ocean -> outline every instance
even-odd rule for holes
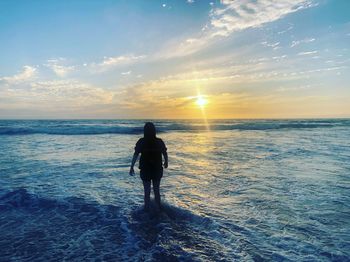
[[[169,168],[165,170],[161,185],[161,193],[164,206],[161,213],[143,211],[143,187],[137,171],[136,177],[129,177],[128,172],[135,144],[142,135],[144,120],[0,120],[0,261],[283,261],[350,261],[350,119],[308,119],[303,120],[207,120],[154,120],[159,135],[167,145],[169,157]]]

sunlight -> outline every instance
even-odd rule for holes
[[[201,95],[200,92],[199,88],[197,86],[197,96],[195,98],[195,104],[200,108],[205,125],[207,130],[209,130],[209,126],[205,110],[205,108],[209,101],[208,100],[205,96]]]
[[[208,100],[204,98],[200,95],[197,97],[196,103],[198,106],[203,107],[206,105],[207,105],[208,101]]]

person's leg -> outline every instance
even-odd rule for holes
[[[149,181],[143,180],[144,192],[144,209],[147,210],[149,209],[150,201],[151,182],[152,181]]]
[[[152,180],[153,184],[153,189],[155,198],[155,202],[157,206],[160,210],[161,206],[161,202],[160,191],[160,179],[158,180]]]

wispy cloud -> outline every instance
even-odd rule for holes
[[[132,61],[139,60],[145,58],[145,56],[139,56],[129,55],[125,55],[127,56],[109,57],[105,57],[103,61],[98,65],[103,66],[114,66],[116,65],[128,63]]]
[[[289,31],[293,30],[294,26],[293,24],[290,24],[289,27],[284,30],[282,30],[276,33],[280,35],[283,34],[287,33]]]
[[[60,77],[64,77],[66,76],[75,69],[75,66],[68,66],[63,64],[66,63],[67,60],[64,58],[57,58],[55,59],[49,59],[45,65],[47,67],[51,69],[56,75]]]
[[[266,23],[272,22],[281,18],[288,14],[298,11],[298,10],[312,6],[312,2],[303,0],[281,0],[277,1],[271,0],[249,1],[249,0],[240,1],[222,0],[223,7],[213,10],[211,14],[211,25],[218,31],[211,33],[214,35],[218,35],[227,36],[233,32],[236,31],[254,27],[259,27]]]
[[[93,71],[98,72],[105,71],[118,66],[125,65],[129,65],[140,61],[146,58],[148,56],[144,55],[136,55],[130,54],[128,55],[124,55],[112,57],[104,57],[103,61],[102,61],[98,63],[93,63],[89,65],[92,70]]]
[[[209,22],[203,27],[201,32],[197,35],[180,42],[170,44],[169,50],[160,56],[170,57],[185,56],[197,52],[221,39],[230,35],[235,32],[244,30],[250,28],[257,28],[263,26],[263,25],[280,19],[289,14],[316,5],[310,0],[279,0],[281,1],[267,0],[254,1],[246,0],[238,1],[226,0],[222,0],[220,5],[213,5],[209,15]],[[292,25],[286,30],[290,30],[294,27]],[[278,46],[273,47],[277,50]]]
[[[201,117],[201,111],[195,103],[195,98],[197,90],[193,88],[198,79],[186,80],[182,79],[169,79],[147,82],[137,85],[127,87],[114,96],[113,103],[110,104],[110,110],[116,110],[124,112],[131,116],[137,116],[142,112],[143,116],[149,118],[169,118],[173,117],[180,118],[196,118]],[[241,91],[232,88],[229,90],[215,89],[205,93],[207,98],[210,102],[206,110],[207,116],[211,118],[254,117],[266,117],[266,115],[280,117],[286,114],[292,117],[296,110],[293,106],[300,101],[314,103],[318,103],[322,98],[313,96],[305,97],[285,97],[282,91],[297,91],[308,87],[297,86],[297,88],[287,88],[279,90],[276,93],[260,94],[253,93],[249,91]],[[303,114],[304,108],[298,109],[298,113]]]
[[[121,75],[128,76],[126,75],[131,75],[132,71],[125,71],[127,72],[122,72]]]
[[[26,65],[26,66],[23,67],[23,71],[19,73],[12,76],[8,76],[2,77],[1,76],[0,81],[4,81],[9,84],[17,84],[25,81],[30,80],[34,78],[37,72],[37,69],[34,67]]]
[[[270,43],[269,43],[265,41],[260,43],[262,44],[262,45],[266,47],[270,47],[274,49],[275,50],[279,48],[280,42]]]
[[[318,51],[316,50],[312,51],[300,52],[298,54],[299,56],[312,55],[318,53]]]
[[[13,107],[20,109],[25,109],[27,108],[45,110],[43,113],[51,110],[55,112],[58,112],[62,110],[82,110],[87,107],[94,105],[108,104],[111,103],[114,92],[75,80],[51,80],[49,81],[36,81],[29,83],[23,83],[20,87],[16,86],[0,90],[0,97],[4,99],[1,105],[8,108]]]
[[[181,87],[177,86],[178,82],[164,80],[160,79],[161,80],[149,81],[134,85],[124,87],[114,95],[113,103],[110,104],[111,107],[127,113],[127,115],[131,116],[140,114],[140,112],[149,117],[161,118],[168,117],[176,112],[179,117],[192,117],[194,102],[189,97],[197,94],[189,88],[192,83],[182,83]]]
[[[293,41],[290,47],[294,47],[301,44],[306,43],[310,43],[316,40],[314,39],[316,38],[308,38],[301,40]]]
[[[298,91],[305,89],[310,89],[312,86],[308,84],[306,85],[301,85],[289,87],[285,87],[283,86],[279,87],[276,91],[281,92],[288,92],[293,91],[291,92]]]
[[[31,91],[44,97],[47,101],[52,103],[54,102],[67,103],[72,105],[70,106],[83,106],[89,104],[102,103],[106,103],[110,102],[112,94],[110,91],[84,83],[77,80],[53,80],[51,81],[42,81],[36,82],[31,84]]]

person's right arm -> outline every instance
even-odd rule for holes
[[[137,160],[139,153],[135,151],[133,155],[133,157],[131,163],[129,174],[131,176],[135,175],[134,166]]]
[[[138,156],[141,152],[141,149],[142,139],[139,139],[135,146],[135,149],[131,163],[129,174],[131,176],[135,175],[134,168],[134,166],[137,160]]]

